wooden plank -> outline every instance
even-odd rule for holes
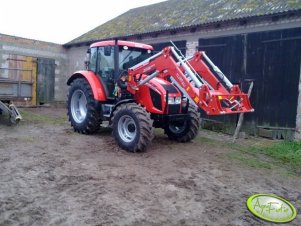
[[[51,103],[54,99],[54,87],[55,67],[55,61],[54,59],[42,58],[38,58],[37,63],[38,61],[37,72],[37,100],[38,104],[40,104]]]
[[[37,105],[37,58],[32,58],[32,65],[31,63],[32,69],[32,83],[33,81],[32,88],[32,97],[31,104],[33,105]]]

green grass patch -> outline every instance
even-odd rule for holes
[[[238,161],[244,165],[255,168],[260,169],[260,168],[271,169],[273,168],[273,164],[271,162],[265,161],[261,159],[257,156],[251,155],[253,154],[249,154],[239,151],[234,151],[226,154],[228,158],[233,159]]]
[[[196,142],[202,144],[209,144],[216,145],[220,144],[220,142],[210,138],[201,136],[197,136],[195,139]]]
[[[290,141],[282,141],[271,146],[260,149],[259,152],[272,157],[277,160],[294,168],[297,169],[301,167],[301,141],[294,141],[296,142]]]
[[[279,141],[277,142],[271,142],[263,143],[265,142],[257,143],[253,143],[248,146],[244,146],[237,144],[233,144],[229,145],[233,151],[227,154],[227,157],[237,160],[246,165],[257,168],[265,168],[270,169],[272,168],[283,167],[287,169],[289,173],[300,175],[301,173],[301,141]]]
[[[164,131],[164,129],[159,128],[155,128],[154,130],[154,134],[157,136],[165,136]]]
[[[55,117],[38,113],[36,113],[22,109],[20,112],[22,116],[24,121],[26,122],[37,123],[43,123],[55,125],[60,125],[66,123],[67,119],[66,117]]]

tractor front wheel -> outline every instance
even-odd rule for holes
[[[99,129],[100,123],[100,111],[97,107],[97,104],[94,98],[92,90],[87,80],[83,78],[78,78],[73,81],[70,86],[68,98],[68,116],[72,126],[76,132],[86,134],[90,134],[95,132]]]
[[[189,117],[186,121],[174,122],[166,126],[165,131],[165,132],[170,140],[174,140],[180,142],[187,142],[195,138],[198,133],[200,125],[200,114],[194,106],[189,106],[188,113]]]
[[[121,105],[117,107],[113,114],[112,120],[113,128],[113,135],[119,146],[124,149],[131,152],[143,151],[147,146],[151,143],[154,136],[154,130],[152,125],[154,120],[151,120],[150,115],[143,107],[135,103],[127,103]]]

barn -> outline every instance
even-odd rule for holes
[[[245,116],[245,129],[250,133],[275,138],[301,138],[301,111],[299,91],[301,58],[301,0],[250,0],[238,1],[218,0],[214,1],[202,0],[170,0],[160,3],[133,9],[94,29],[64,45],[71,60],[69,67],[73,69],[83,61],[84,51],[90,43],[100,40],[111,39],[121,39],[152,44],[156,50],[160,50],[172,40],[186,56],[192,55],[195,50],[204,50],[207,54],[233,82],[238,84],[247,92],[250,81],[254,81],[254,87],[251,97],[251,101],[255,109],[254,113]],[[203,113],[203,126],[225,129],[221,125],[227,125],[227,130],[233,128],[237,121],[237,115],[217,117],[208,117]]]
[[[243,90],[247,91],[251,80],[255,84],[250,98],[256,112],[245,115],[244,130],[251,134],[274,138],[301,139],[301,96],[299,90],[301,90],[300,78],[301,56],[301,0],[215,0],[170,0],[159,3],[132,9],[61,46],[50,45],[46,64],[54,59],[53,79],[54,83],[52,101],[63,101],[67,89],[61,85],[75,70],[83,69],[87,46],[96,41],[111,39],[120,39],[152,44],[157,51],[170,44],[170,39],[179,47],[184,55],[189,56],[193,54],[195,50],[203,50],[224,73],[233,82],[240,85]],[[237,121],[238,115],[215,117],[209,117],[202,113],[204,127],[225,130],[224,124],[231,133]],[[42,43],[37,41],[30,44],[25,49],[34,48]],[[5,60],[11,50],[16,51],[16,48],[6,47]],[[37,56],[42,62],[44,57],[42,47]]]

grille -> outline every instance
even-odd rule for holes
[[[168,114],[179,114],[180,112],[180,104],[170,104],[172,105],[168,105]]]
[[[160,110],[162,110],[161,95],[155,91],[151,89],[150,88],[150,93],[151,97],[154,107]]]

